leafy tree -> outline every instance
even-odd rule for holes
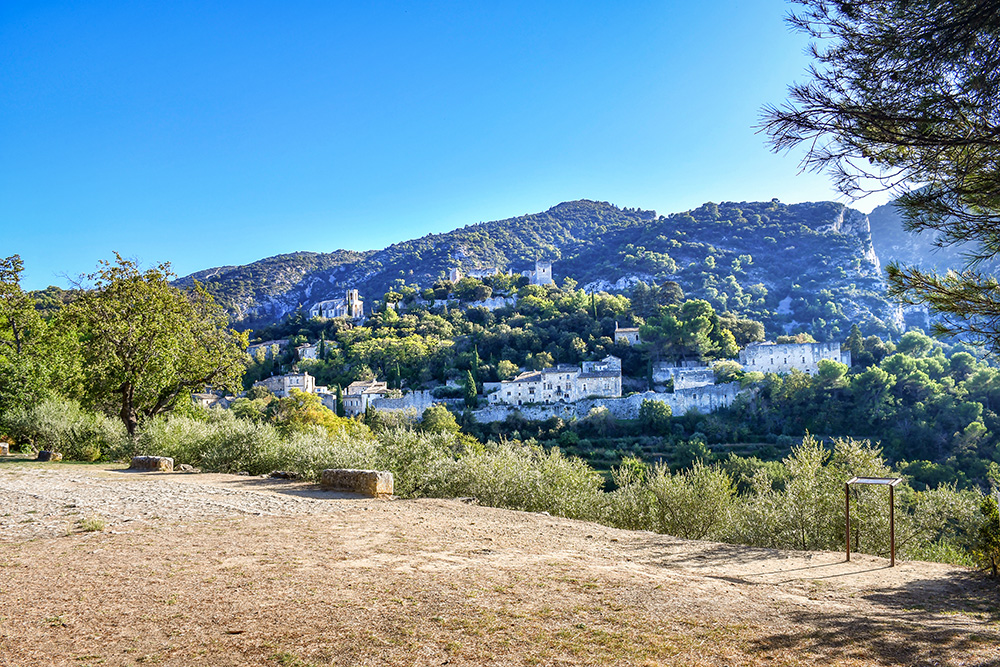
[[[672,410],[668,404],[662,401],[648,399],[644,399],[641,404],[638,415],[639,422],[645,431],[661,435],[665,435],[669,433],[671,428]]]
[[[974,555],[984,569],[988,569],[994,578],[998,577],[998,568],[1000,568],[1000,515],[996,499],[991,495],[987,495],[982,499],[981,512],[984,518],[978,532],[976,544],[973,551]]]
[[[697,460],[689,470],[672,474],[664,464],[657,464],[648,485],[655,498],[653,510],[657,531],[687,539],[702,539],[719,534],[729,519],[734,495],[734,491],[731,480],[723,470],[708,466]]]
[[[500,380],[508,380],[516,377],[519,372],[518,366],[509,360],[504,359],[497,363],[497,374]]]
[[[47,379],[44,365],[45,353],[38,348],[46,326],[36,309],[34,299],[20,288],[20,276],[23,270],[23,262],[17,254],[0,260],[0,412],[16,406],[25,407],[39,401],[46,392]]]
[[[1000,346],[1000,282],[978,269],[980,262],[996,258],[1000,250],[1000,114],[1000,3],[984,0],[796,0],[804,8],[790,19],[794,26],[816,39],[809,82],[790,87],[791,103],[782,108],[770,107],[764,110],[764,128],[777,151],[803,144],[809,147],[804,162],[807,168],[830,171],[839,190],[854,197],[875,187],[903,192],[898,202],[909,230],[935,232],[937,246],[961,244],[969,261],[964,270],[941,275],[891,264],[888,268],[891,295],[907,303],[926,303],[946,316],[935,327],[939,333],[970,332],[996,347]]]
[[[729,360],[717,361],[713,366],[716,384],[721,384],[738,381],[744,376],[743,368],[738,362]]]
[[[191,392],[210,385],[217,389],[235,390],[243,373],[247,335],[228,328],[225,312],[199,284],[186,292],[170,285],[171,272],[167,263],[142,272],[135,263],[116,254],[116,262],[101,261],[97,272],[87,276],[93,287],[81,292],[71,306],[72,313],[84,331],[84,368],[92,393],[88,399],[110,411],[116,409],[130,436],[134,436],[139,421],[168,411]]]
[[[304,430],[311,426],[320,426],[331,432],[344,431],[354,422],[345,418],[339,417],[331,410],[323,405],[320,396],[295,389],[291,389],[289,396],[278,399],[274,417],[275,423],[288,431]]]
[[[425,409],[422,414],[421,425],[422,430],[432,433],[458,433],[460,428],[455,417],[447,408],[444,404],[436,403]]]
[[[828,359],[820,359],[817,365],[816,381],[822,385],[829,387],[840,387],[845,385],[843,379],[847,373],[848,369],[846,365],[836,361]]]
[[[20,275],[23,270],[23,262],[18,254],[0,260],[0,350],[17,355],[24,353],[29,340],[42,326],[41,318],[35,309],[35,303],[31,296],[23,292],[20,287]]]
[[[851,353],[852,365],[858,365],[861,361],[861,356],[865,349],[863,336],[856,322],[852,326],[846,342],[845,346]]]

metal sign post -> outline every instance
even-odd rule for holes
[[[894,567],[895,563],[894,507],[894,487],[903,481],[902,478],[851,477],[845,484],[846,560],[850,561],[851,550],[850,541],[850,485],[855,484],[880,485],[889,487],[890,548],[890,567]]]

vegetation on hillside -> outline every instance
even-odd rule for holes
[[[863,215],[832,202],[788,205],[776,202],[709,203],[691,211],[663,216],[637,209],[620,208],[604,202],[578,201],[563,203],[542,213],[470,226],[393,245],[381,251],[352,254],[342,250],[329,255],[305,253],[270,258],[250,265],[202,272],[194,275],[244,325],[259,329],[298,309],[328,298],[341,298],[347,288],[358,288],[369,304],[402,283],[424,291],[443,281],[451,268],[493,267],[519,275],[538,259],[551,260],[558,281],[568,276],[588,292],[626,293],[640,280],[649,285],[671,280],[692,297],[704,299],[719,311],[728,311],[763,323],[772,337],[798,327],[807,327],[821,340],[837,339],[857,320],[878,333],[896,332],[896,308],[886,301]]]

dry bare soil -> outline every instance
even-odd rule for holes
[[[997,586],[968,571],[939,564],[905,562],[890,570],[885,559],[858,555],[848,564],[841,553],[777,551],[684,540],[547,516],[482,507],[459,500],[370,500],[326,492],[304,483],[214,474],[127,473],[112,465],[35,464],[10,458],[0,462],[0,665],[575,665],[579,664],[676,665],[1000,665],[1000,617]]]

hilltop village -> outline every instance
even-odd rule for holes
[[[673,415],[693,411],[706,414],[731,405],[743,390],[732,371],[785,374],[795,371],[813,376],[825,360],[851,366],[851,351],[834,342],[749,342],[741,349],[730,348],[733,358],[696,356],[677,360],[655,359],[651,342],[643,339],[641,326],[622,326],[615,320],[610,342],[612,351],[645,350],[649,360],[644,378],[624,375],[622,359],[613,353],[575,363],[538,364],[538,357],[529,369],[506,363],[508,377],[467,382],[452,377],[441,383],[425,382],[423,387],[403,387],[365,369],[362,376],[333,390],[317,381],[308,369],[335,350],[337,343],[324,340],[301,341],[293,345],[290,338],[257,341],[246,349],[252,363],[271,367],[272,374],[252,382],[254,387],[262,388],[281,399],[296,390],[318,396],[325,406],[349,417],[375,412],[410,411],[418,415],[437,402],[458,410],[464,409],[479,423],[501,422],[515,414],[531,420],[584,418],[595,409],[606,410],[617,419],[636,419],[643,401],[659,401],[670,407]],[[403,299],[403,294],[390,292],[366,311],[364,300],[356,289],[348,289],[344,297],[316,302],[303,309],[311,322],[322,324],[338,318],[344,328],[362,327],[370,319],[398,318],[413,309],[456,309],[493,312],[514,306],[520,300],[539,299],[531,288],[555,288],[552,262],[538,260],[533,268],[513,276],[493,267],[449,270],[448,279]],[[195,399],[203,405],[227,406],[233,398],[200,393]],[[490,285],[505,282],[523,287],[496,295]],[[473,395],[462,387],[470,384],[476,388]],[[276,363],[281,358],[291,363]]]

